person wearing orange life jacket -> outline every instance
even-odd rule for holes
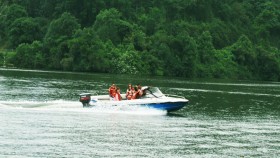
[[[135,92],[133,94],[132,99],[137,99],[141,98],[144,94],[142,90],[142,88],[140,84],[137,84],[137,86],[135,86],[134,90],[135,88]]]
[[[113,98],[115,97],[116,89],[116,85],[114,84],[112,84],[109,88],[108,90],[109,94],[110,97]]]
[[[133,88],[131,84],[129,84],[126,92],[126,98],[127,100],[131,100],[131,99],[133,95]]]
[[[117,87],[114,99],[116,100],[114,101],[121,101],[122,99],[120,92],[120,88]]]
[[[133,92],[132,98],[130,99],[137,99],[139,95],[139,91],[137,87],[138,86],[135,86]]]

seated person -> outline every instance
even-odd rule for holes
[[[131,99],[136,99],[140,97],[139,94],[141,90],[141,89],[136,88],[138,87],[134,87],[134,92]]]
[[[137,84],[138,93],[138,97],[136,98],[139,98],[143,96],[143,93],[142,88],[140,84]]]
[[[110,97],[113,98],[115,97],[116,89],[116,88],[115,84],[112,84],[109,88],[108,90],[109,94]]]
[[[127,100],[131,100],[131,99],[133,95],[134,90],[131,84],[130,85],[129,83],[128,88],[126,92],[126,96]]]
[[[115,101],[121,101],[122,99],[120,92],[120,88],[117,87],[116,89],[115,98],[114,96]]]

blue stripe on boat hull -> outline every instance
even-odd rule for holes
[[[157,109],[163,110],[167,110],[168,112],[175,111],[176,111],[184,107],[188,102],[167,102],[163,103],[158,103],[146,104],[145,106]]]

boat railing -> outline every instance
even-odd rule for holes
[[[183,99],[187,99],[185,97],[177,95],[171,94],[163,94],[167,97],[174,97]]]

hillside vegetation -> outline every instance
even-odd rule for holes
[[[19,68],[90,72],[158,75],[194,78],[219,78],[267,80],[280,81],[280,0],[229,0],[225,1],[215,0],[90,0],[0,0],[0,51],[7,53],[0,53],[0,62],[3,62],[4,56],[8,56],[8,62]]]

